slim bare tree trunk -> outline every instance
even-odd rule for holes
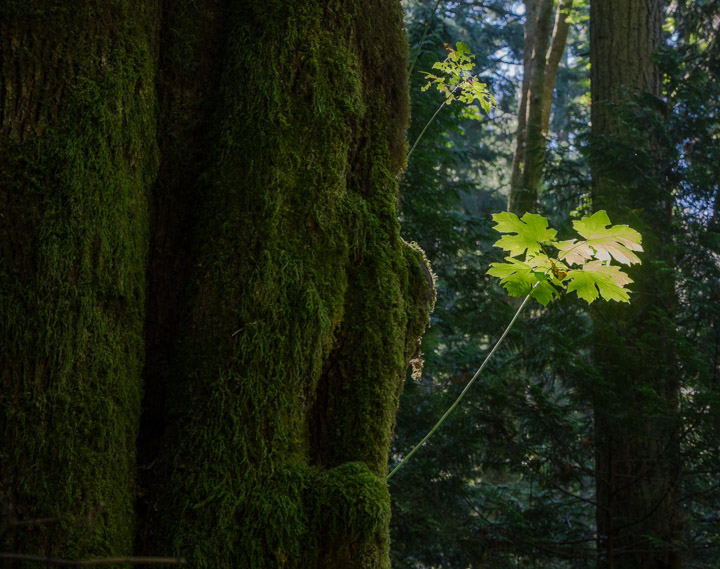
[[[542,121],[542,132],[546,134],[549,132],[549,125],[554,92],[559,64],[562,59],[566,44],[570,25],[568,19],[568,13],[573,4],[573,0],[560,0],[555,14],[555,18],[551,41],[546,57],[546,69],[544,75],[543,104]]]
[[[519,214],[536,210],[538,193],[542,177],[553,94],[558,66],[564,50],[568,33],[567,11],[572,5],[572,0],[561,0],[557,6],[553,31],[550,36],[554,0],[526,0],[525,45],[523,63],[524,72],[520,105],[518,113],[518,128],[512,168],[511,187],[508,205],[509,210]]]

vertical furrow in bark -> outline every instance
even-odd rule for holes
[[[145,336],[146,358],[143,374],[145,387],[138,445],[139,498],[137,506],[139,522],[138,551],[148,555],[154,554],[152,533],[156,526],[157,505],[161,499],[163,478],[160,474],[164,466],[162,450],[167,418],[167,401],[171,387],[186,298],[197,217],[205,196],[201,176],[207,168],[207,150],[210,144],[224,44],[224,6],[216,1],[173,0],[164,2],[159,38],[159,70],[157,79],[158,107],[158,144],[161,154],[157,178],[152,195],[151,238],[148,262]]]

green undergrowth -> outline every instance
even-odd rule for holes
[[[20,15],[7,13],[0,24],[0,34],[8,38],[25,38],[29,28],[35,41],[4,54],[4,61],[17,69],[17,85],[8,80],[8,90],[24,84],[28,98],[17,91],[19,113],[4,122],[0,145],[0,333],[3,339],[0,360],[0,496],[7,525],[0,532],[0,550],[76,558],[131,554],[134,528],[134,445],[140,408],[145,259],[148,239],[147,192],[155,172],[153,62],[151,45],[140,22],[141,3],[129,7],[138,19],[129,18],[121,5],[102,2],[87,3],[86,10],[50,10],[41,2],[25,4]],[[109,34],[86,15],[90,12],[115,31]]]

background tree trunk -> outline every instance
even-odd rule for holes
[[[538,194],[543,172],[553,94],[558,67],[566,44],[569,26],[567,19],[568,11],[572,6],[572,0],[560,0],[555,11],[555,24],[550,35],[554,0],[525,0],[526,16],[523,59],[523,79],[521,97],[518,113],[518,127],[512,165],[511,186],[507,210],[519,214],[536,211]]]
[[[660,0],[597,0],[591,3],[591,30],[593,161],[593,208],[607,210],[614,223],[627,223],[641,231],[645,250],[643,265],[629,272],[635,281],[631,306],[601,306],[595,313],[594,357],[601,377],[595,381],[598,554],[601,567],[637,569],[674,568],[681,566],[676,542],[680,528],[676,500],[680,467],[678,445],[678,385],[673,318],[676,307],[671,252],[671,195],[660,168],[661,148],[652,126],[663,122],[659,72],[652,57],[661,42],[662,8]]]
[[[0,11],[2,119],[0,126],[0,209],[4,214],[0,270],[0,318],[9,349],[2,352],[0,488],[3,550],[75,557],[118,555],[133,552],[135,468],[140,466],[137,552],[186,556],[195,567],[388,567],[389,498],[384,477],[397,402],[407,362],[415,352],[433,301],[432,280],[422,252],[401,240],[396,216],[397,176],[404,164],[407,112],[406,47],[399,2],[392,0],[313,2],[256,1],[240,3],[183,0],[166,4],[89,2],[48,8],[40,3],[7,4]],[[136,463],[134,447],[144,392]]]

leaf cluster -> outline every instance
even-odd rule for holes
[[[447,57],[444,61],[435,63],[432,68],[441,71],[443,75],[437,75],[430,73],[425,74],[428,83],[421,89],[425,91],[434,85],[445,97],[445,104],[450,104],[455,100],[471,105],[476,99],[484,111],[489,114],[491,108],[496,105],[496,100],[488,89],[486,84],[479,81],[472,73],[475,65],[474,61],[475,57],[471,52],[468,45],[462,42],[457,42],[455,50],[449,44],[445,44],[445,48],[449,52]],[[480,120],[479,113],[473,117]]]
[[[641,234],[626,225],[611,226],[606,211],[602,210],[573,222],[575,229],[583,239],[557,241],[557,231],[548,227],[548,220],[539,214],[526,213],[521,219],[511,212],[494,213],[495,229],[504,234],[494,245],[510,253],[503,263],[493,263],[487,273],[500,278],[503,285],[511,296],[522,297],[529,294],[544,306],[560,295],[560,291],[574,292],[589,304],[601,297],[607,300],[629,302],[629,291],[624,287],[632,282],[631,278],[617,266],[609,264],[612,259],[622,264],[630,265],[642,262],[634,251],[642,251]],[[548,248],[556,249],[557,253],[555,257],[548,256]]]

